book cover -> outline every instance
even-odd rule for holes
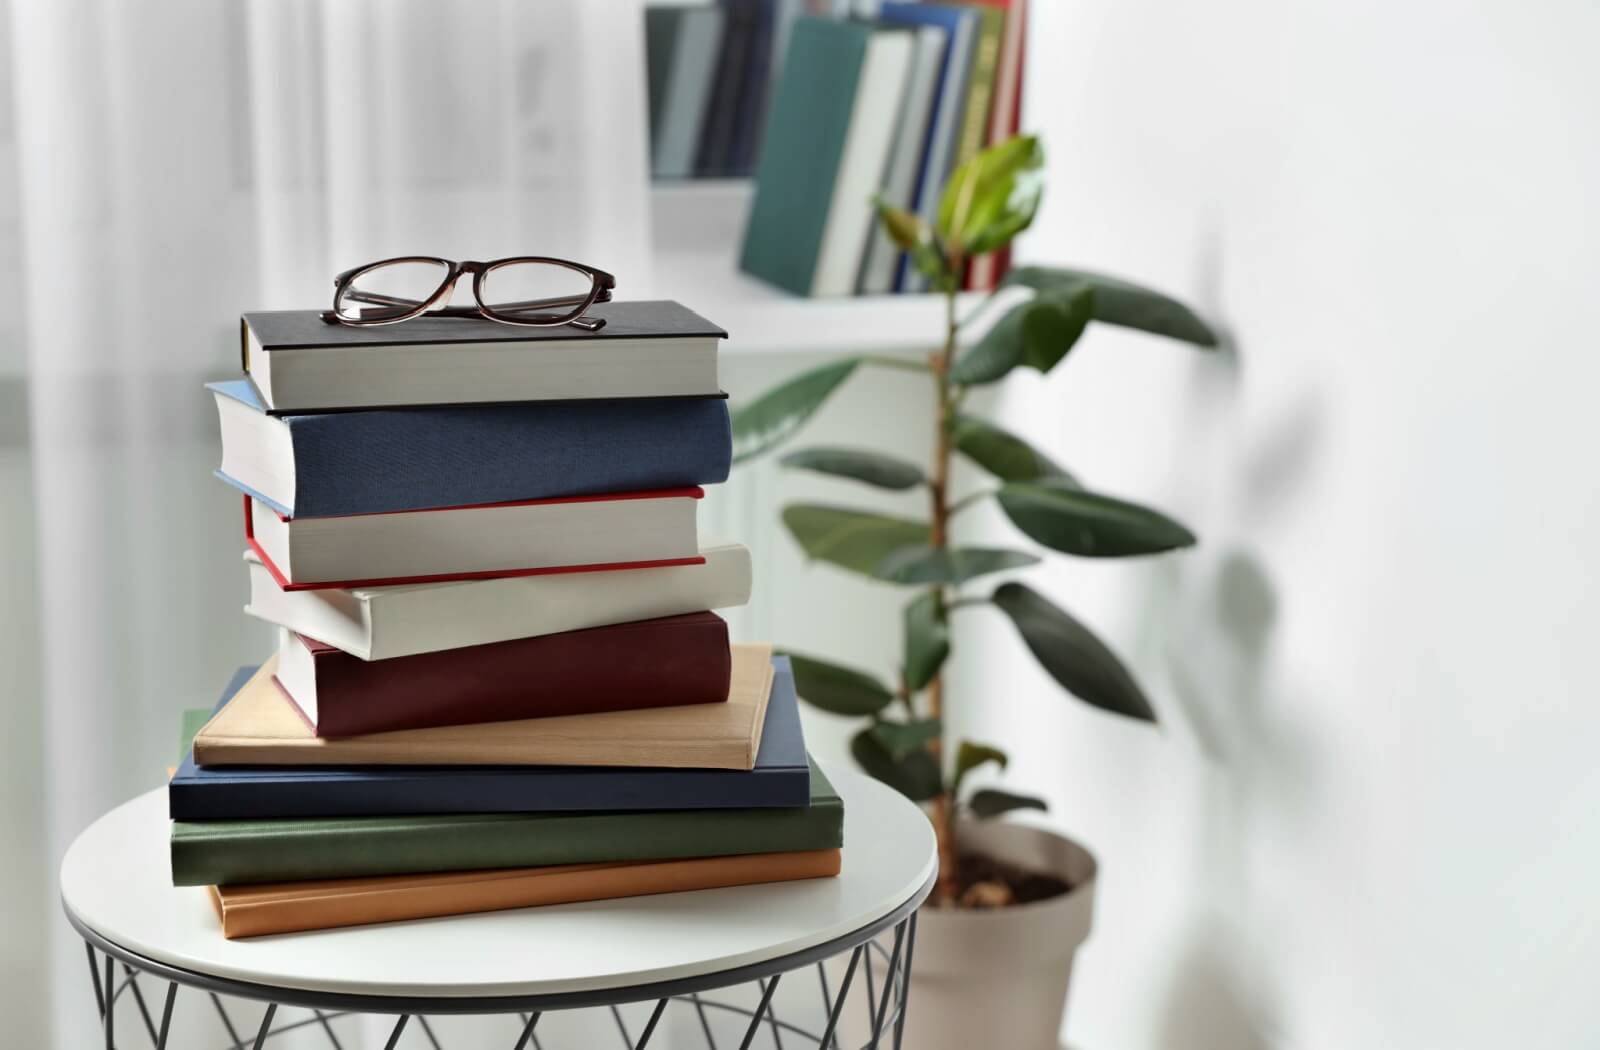
[[[725,481],[731,462],[731,433],[727,403],[718,399],[605,401],[325,413],[270,417],[247,380],[210,383],[222,426],[223,454],[220,478],[290,517],[321,517],[697,486]]]
[[[838,849],[815,850],[659,861],[561,865],[468,872],[423,874],[210,887],[224,936],[229,939],[502,910],[836,876],[841,869],[842,851]]]
[[[173,820],[195,820],[392,815],[465,812],[549,812],[790,807],[808,804],[809,776],[794,680],[786,657],[774,657],[773,680],[756,758],[752,770],[545,766],[199,767],[192,756],[192,738],[214,712],[199,710],[181,749],[181,764],[169,784],[169,811]],[[218,706],[241,689],[256,669],[244,668],[235,673]]]
[[[406,729],[726,701],[732,663],[726,622],[711,612],[697,613],[378,661],[363,661],[328,644],[286,631],[280,632],[278,681],[320,736],[333,737]]]
[[[794,23],[782,72],[768,117],[740,259],[740,269],[802,296],[811,294],[838,171],[849,133],[860,76],[873,30],[865,25],[804,16]]]
[[[195,738],[195,759],[201,766],[545,765],[630,766],[751,770],[755,762],[772,676],[769,645],[734,645],[730,692],[726,702],[387,732],[340,738],[319,738],[271,678],[278,668],[274,653]]]
[[[379,660],[707,610],[743,606],[750,598],[752,581],[750,551],[738,543],[710,539],[700,542],[699,563],[648,570],[611,570],[580,574],[551,574],[357,588],[283,590],[253,550],[244,552],[251,586],[247,614],[326,642],[363,660]]]
[[[815,763],[811,764],[809,805],[801,808],[697,810],[604,813],[466,814],[287,820],[175,821],[170,839],[173,885],[226,885],[551,865],[670,859],[836,849],[843,847],[843,802]]]
[[[720,0],[718,5],[724,16],[720,45],[695,161],[695,174],[704,177],[723,177],[735,174],[730,166],[742,91],[752,52],[756,45],[761,0]]]

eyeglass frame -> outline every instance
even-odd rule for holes
[[[605,318],[588,318],[583,315],[596,304],[611,301],[616,279],[612,274],[571,260],[539,256],[517,256],[484,261],[456,261],[430,256],[401,256],[375,261],[343,271],[334,277],[335,294],[332,308],[319,315],[325,323],[361,327],[373,327],[404,322],[421,316],[458,317],[482,317],[499,323],[523,327],[557,327],[569,324],[587,331],[596,331],[605,326]],[[523,301],[500,305],[505,307],[578,304],[572,312],[553,318],[544,314],[536,321],[505,314],[485,303],[482,283],[493,270],[512,264],[553,264],[584,274],[592,281],[588,295]],[[339,305],[348,295],[358,302],[395,305],[408,301],[352,289],[353,282],[362,275],[381,267],[401,263],[439,264],[445,268],[446,275],[437,289],[411,309],[396,316],[371,319],[349,319],[338,314]],[[476,306],[433,306],[452,294],[460,278],[468,273],[473,276],[472,289]]]

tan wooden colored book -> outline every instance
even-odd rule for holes
[[[841,852],[838,848],[795,852],[611,864],[579,864],[503,870],[210,887],[226,939],[537,906],[833,876],[841,870]]]
[[[318,737],[272,678],[276,665],[275,653],[195,736],[195,761],[202,766],[245,765],[314,766],[407,765],[556,765],[750,769],[754,766],[772,680],[771,647],[765,644],[734,645],[728,702],[386,732],[332,739]]]

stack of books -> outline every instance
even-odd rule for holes
[[[934,223],[941,193],[952,171],[984,148],[1017,134],[1021,109],[1025,0],[974,0],[966,3],[884,2],[874,22],[800,17],[787,34],[787,49],[765,130],[755,174],[755,192],[741,255],[741,269],[800,295],[821,296],[927,291],[927,282],[877,224],[872,203],[875,194]],[[967,289],[995,288],[1009,262],[1002,252],[974,258],[963,280]]]
[[[186,752],[169,785],[173,884],[211,887],[225,937],[238,937],[534,905],[835,875],[841,860],[843,803],[805,753],[791,669],[765,645],[733,644],[716,610],[745,604],[752,584],[748,550],[697,535],[699,486],[725,480],[732,455],[728,413],[716,376],[720,329],[676,302],[598,304],[603,329],[519,328],[485,320],[430,318],[370,329],[324,324],[315,311],[260,313],[242,318],[245,378],[211,385],[222,429],[221,478],[241,491],[251,614],[277,627],[276,651],[230,680],[217,707],[186,718]]]

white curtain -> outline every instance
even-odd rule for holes
[[[106,808],[159,784],[175,752],[179,710],[211,704],[231,668],[262,657],[267,634],[244,616],[238,503],[210,474],[219,456],[204,382],[237,369],[237,315],[251,309],[324,306],[332,273],[361,261],[411,251],[474,259],[533,252],[578,258],[617,273],[622,294],[650,284],[641,18],[637,0],[503,0],[497,2],[0,0],[0,477],[0,665],[10,677],[0,754],[6,845],[0,868],[0,1012],[17,1045],[92,1046],[93,1013],[82,950],[58,913],[54,867],[73,836]]]

